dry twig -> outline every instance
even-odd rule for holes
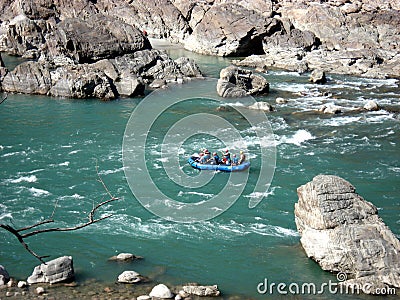
[[[32,236],[39,234],[50,232],[58,232],[71,231],[78,230],[103,220],[111,217],[112,214],[97,218],[96,219],[95,215],[98,209],[107,204],[120,199],[113,196],[100,176],[98,171],[98,167],[96,164],[96,169],[98,180],[106,191],[110,198],[94,206],[88,215],[88,221],[82,224],[77,225],[72,227],[65,227],[61,228],[57,227],[38,229],[32,231],[28,231],[38,227],[42,225],[55,222],[53,218],[57,206],[57,202],[49,219],[45,220],[29,226],[23,228],[17,229],[9,225],[4,224],[0,224],[0,228],[2,228],[8,231],[13,234],[24,247],[24,248],[41,262],[45,264],[44,259],[49,256],[41,256],[37,254],[29,248],[28,244],[26,244],[25,239]]]

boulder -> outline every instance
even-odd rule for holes
[[[215,297],[220,296],[221,293],[220,292],[217,285],[202,286],[202,285],[190,285],[186,286],[182,286],[184,287],[182,288],[185,293],[192,295],[210,297]]]
[[[163,299],[169,299],[174,297],[172,296],[174,296],[170,290],[166,285],[162,284],[159,284],[154,287],[153,288],[148,296]]]
[[[369,100],[366,104],[365,102],[364,108],[365,110],[372,111],[378,111],[380,108],[378,104],[373,100]]]
[[[313,70],[310,76],[309,81],[313,83],[322,84],[326,83],[327,79],[324,71],[319,69],[315,69],[317,70]]]
[[[10,279],[10,277],[7,271],[4,267],[5,266],[0,265],[0,286],[4,285],[8,284],[7,283]]]
[[[400,288],[400,242],[378,215],[378,211],[376,207],[356,193],[355,187],[345,180],[339,177],[330,175],[317,175],[312,181],[297,188],[298,201],[295,205],[295,222],[301,237],[300,241],[307,255],[318,263],[323,270],[345,274],[342,284],[350,286],[356,284],[363,287],[367,282],[370,286],[368,292],[372,292],[383,285]]]
[[[129,283],[127,284],[137,283],[141,281],[142,279],[139,273],[138,273],[134,271],[125,271],[119,275],[118,278],[118,282],[121,283]]]
[[[220,77],[217,83],[217,93],[222,97],[243,97],[250,94],[266,94],[269,90],[269,82],[262,76],[257,74],[253,74],[253,72],[232,65],[225,68],[220,71]]]
[[[9,92],[22,93],[35,94],[39,94],[46,95],[50,89],[52,84],[51,80],[50,71],[46,65],[38,62],[29,61],[20,64],[12,71],[7,73],[4,77],[2,83],[2,90]]]
[[[106,58],[113,58],[128,53],[151,48],[150,43],[140,30],[133,26],[129,25],[117,18],[100,14],[94,14],[86,19],[74,18],[68,18],[57,24],[55,28],[50,34],[46,36],[46,42],[43,51],[50,62],[54,57],[63,56],[71,58],[74,62],[79,63],[94,62]]]
[[[261,101],[260,101],[248,106],[249,109],[260,110],[267,112],[270,112],[274,110],[273,106],[267,102]]]
[[[262,51],[262,40],[264,36],[274,34],[279,28],[279,23],[276,19],[266,17],[259,12],[247,9],[238,4],[225,2],[220,4],[215,4],[208,8],[194,26],[192,34],[184,40],[184,45],[186,49],[204,54],[222,56],[243,55],[250,54]]]
[[[284,98],[280,97],[279,97],[277,98],[276,98],[275,102],[278,104],[284,104],[288,103],[288,100]]]
[[[323,113],[326,114],[338,114],[342,112],[342,108],[333,104],[327,104],[329,105],[324,105],[320,107],[318,111]]]
[[[119,261],[123,262],[137,260],[137,259],[141,259],[144,257],[133,255],[135,254],[129,253],[120,253],[116,256],[113,256],[108,259],[111,261]]]
[[[53,284],[54,283],[70,281],[74,279],[74,275],[73,260],[71,256],[63,256],[50,261],[35,267],[32,275],[28,277],[27,281],[29,284],[42,283],[49,283]]]
[[[111,79],[105,75],[102,71],[94,68],[90,65],[82,64],[84,65],[71,65],[58,68],[50,73],[52,86],[49,90],[49,95],[57,97],[80,98],[80,99],[91,98],[97,98],[105,100],[114,99],[116,96]]]

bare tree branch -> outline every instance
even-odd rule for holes
[[[55,223],[53,219],[58,202],[56,202],[54,209],[49,219],[45,220],[29,226],[23,228],[17,229],[9,225],[4,224],[0,224],[0,228],[2,228],[8,231],[13,234],[29,253],[30,253],[40,261],[45,264],[43,259],[49,256],[41,256],[32,251],[26,243],[24,239],[39,234],[50,232],[57,232],[74,231],[88,226],[109,218],[113,215],[111,214],[101,217],[96,218],[95,216],[97,211],[103,206],[114,201],[120,200],[118,198],[113,196],[102,179],[98,171],[98,167],[96,163],[96,170],[98,178],[97,180],[101,183],[106,192],[111,198],[98,204],[94,206],[88,214],[88,222],[71,227],[61,227],[63,228],[56,227],[40,229],[29,231],[42,225],[50,223]],[[24,231],[28,231],[30,232],[22,233]]]
[[[0,101],[0,105],[1,104],[7,99],[8,95],[7,93],[3,93],[5,94]]]

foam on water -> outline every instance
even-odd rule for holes
[[[32,175],[28,176],[22,176],[18,178],[14,179],[9,179],[5,181],[8,182],[15,184],[15,183],[28,182],[30,183],[35,182],[38,180],[36,176],[35,175]]]
[[[290,137],[284,136],[280,137],[278,141],[277,142],[278,145],[284,143],[289,144],[293,144],[297,146],[301,146],[304,142],[315,139],[315,137],[308,131],[303,129],[299,129],[301,130],[296,131],[294,135]]]
[[[30,189],[29,187],[29,192],[35,197],[39,197],[46,196],[50,195],[50,192],[49,191],[37,188],[31,187]]]

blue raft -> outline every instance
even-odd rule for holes
[[[193,168],[201,170],[212,170],[216,171],[217,170],[227,172],[233,172],[242,171],[248,169],[250,165],[250,162],[246,161],[239,165],[232,166],[228,165],[220,164],[202,164],[194,160],[194,157],[189,157],[188,162]]]

